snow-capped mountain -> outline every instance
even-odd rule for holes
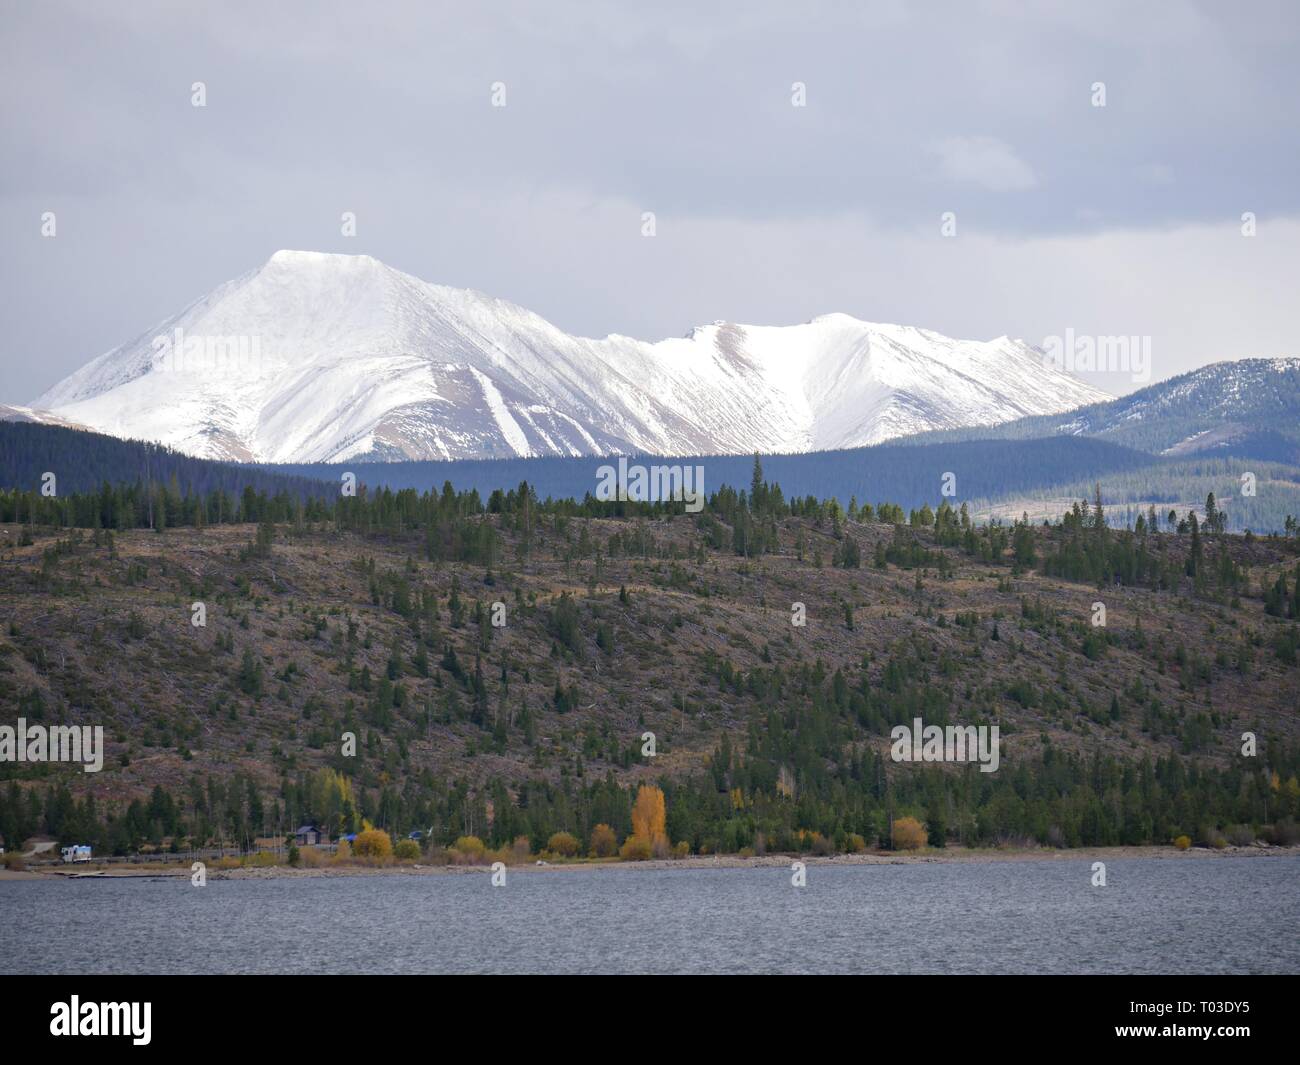
[[[53,417],[118,436],[155,440],[200,457],[280,462],[639,453],[668,455],[808,451],[860,446],[926,430],[997,424],[1028,415],[1061,412],[1111,397],[1049,365],[1039,351],[1018,340],[960,341],[915,327],[871,324],[837,313],[785,328],[718,323],[693,329],[686,337],[650,343],[615,335],[599,340],[570,336],[528,310],[476,292],[429,284],[368,257],[280,250],[263,266],[216,289],[175,316],[89,363],[35,400],[31,418]]]

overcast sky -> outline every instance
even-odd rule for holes
[[[1300,353],[1300,5],[1293,2],[845,3],[346,3],[0,2],[0,402],[25,403],[91,358],[141,333],[220,283],[258,266],[280,247],[369,254],[429,281],[478,289],[525,305],[571,333],[660,339],[712,320],[785,325],[833,311],[974,338],[1076,334],[1150,336],[1153,380],[1225,358]],[[1135,387],[1126,374],[1091,378],[1112,393]],[[342,212],[356,213],[356,237],[340,234]],[[42,237],[42,213],[55,212],[57,236]],[[642,212],[655,212],[656,236],[642,237]],[[206,84],[206,107],[192,107],[192,83]],[[1242,213],[1256,214],[1257,235],[1242,236]],[[941,235],[943,213],[956,213],[956,236]],[[792,106],[794,82],[806,85],[806,106]],[[1095,82],[1105,83],[1105,107],[1093,106]],[[498,81],[507,105],[492,106]]]

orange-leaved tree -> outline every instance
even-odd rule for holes
[[[914,817],[904,817],[893,821],[893,844],[896,849],[909,850],[918,849],[925,844],[928,837],[924,826]]]
[[[643,785],[639,788],[632,812],[632,836],[640,843],[644,843],[655,853],[666,852],[668,848],[668,840],[666,826],[666,808],[664,794],[660,788],[650,785]]]

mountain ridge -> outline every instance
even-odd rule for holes
[[[1055,413],[1107,398],[1106,394],[1046,364],[1040,351],[1004,336],[990,341],[961,341],[918,327],[868,323],[835,311],[789,327],[716,322],[652,344],[615,334],[598,339],[570,336],[533,312],[482,293],[432,284],[388,267],[373,257],[280,250],[261,267],[227,282],[133,340],[100,356],[44,393],[32,407],[111,435],[156,440],[195,456],[242,461],[331,461],[666,453],[806,452],[867,445],[928,429],[999,423],[1029,414]]]
[[[1155,383],[1127,395],[1067,412],[1063,420],[1056,414],[1022,418],[994,426],[925,432],[908,440],[918,444],[957,442],[973,439],[1032,439],[1055,435],[1091,436],[1158,454],[1252,453],[1251,444],[1278,437],[1290,442],[1287,452],[1259,456],[1294,462],[1300,445],[1300,356],[1279,357],[1254,357],[1213,363]]]

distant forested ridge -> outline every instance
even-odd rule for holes
[[[906,508],[939,503],[945,473],[955,474],[957,497],[968,498],[1027,491],[1065,479],[1096,478],[1113,472],[1135,470],[1152,462],[1150,456],[1106,442],[1082,438],[1052,438],[1041,441],[976,441],[953,445],[885,445],[847,450],[761,457],[765,472],[790,495],[837,499],[845,506],[851,498],[892,501]],[[595,457],[546,458],[326,465],[322,464],[263,467],[298,476],[337,480],[344,470],[354,471],[360,481],[376,486],[425,489],[450,481],[457,490],[477,489],[485,498],[495,488],[527,481],[541,497],[580,499],[597,488],[597,468],[615,460]],[[706,493],[725,485],[740,486],[749,483],[753,456],[628,457],[628,463],[703,466]]]
[[[1086,435],[1156,454],[1204,434],[1215,434],[1203,444],[1218,453],[1296,463],[1300,436],[1300,358],[1254,359],[1217,363],[1157,383],[1111,401],[1093,404],[1060,414],[1024,418],[998,425],[936,431],[907,438],[908,444],[997,439],[1037,439],[1055,434]]]
[[[58,494],[97,492],[104,485],[167,485],[180,494],[207,495],[215,491],[239,496],[246,488],[271,496],[283,493],[302,500],[337,494],[337,477],[332,485],[253,466],[243,466],[190,457],[158,444],[129,440],[68,428],[21,422],[0,421],[0,488],[39,490],[45,472],[56,474]]]
[[[103,484],[172,483],[183,493],[207,494],[215,489],[238,495],[247,486],[270,496],[285,493],[301,500],[339,495],[340,479],[348,472],[370,488],[437,490],[447,481],[458,491],[477,490],[482,497],[527,480],[541,498],[580,498],[596,490],[598,468],[618,460],[602,457],[493,459],[444,462],[359,463],[287,465],[232,464],[188,457],[165,447],[66,428],[0,421],[0,488],[36,490],[45,471],[56,472],[60,494],[98,490]],[[1036,442],[981,441],[951,445],[886,445],[848,450],[762,457],[766,472],[793,495],[840,499],[887,499],[909,508],[939,501],[944,474],[954,473],[960,499],[1027,491],[1066,480],[1094,480],[1108,472],[1131,471],[1151,462],[1150,457],[1106,442],[1080,438],[1053,438]],[[628,456],[628,463],[703,466],[706,492],[749,483],[753,456]]]
[[[1300,512],[1300,467],[1264,458],[1263,454],[1290,455],[1291,438],[1262,429],[1217,449],[1157,456],[1084,434],[1027,439],[978,439],[933,443],[897,442],[851,450],[761,457],[766,471],[792,497],[834,498],[845,508],[851,499],[889,501],[907,510],[939,504],[945,485],[982,520],[995,513],[1016,517],[1024,510],[1040,517],[1058,514],[1069,499],[1091,498],[1093,486],[1100,484],[1112,524],[1125,525],[1146,505],[1198,508],[1211,491],[1221,500],[1229,531],[1281,532],[1286,516]],[[276,500],[274,520],[289,520],[295,507],[334,500],[347,474],[372,493],[382,488],[440,492],[444,484],[486,497],[525,481],[540,499],[581,499],[597,490],[599,469],[617,458],[557,457],[436,462],[354,463],[275,466],[234,464],[191,458],[161,446],[53,426],[0,421],[0,488],[38,492],[45,472],[57,475],[58,496],[119,488],[148,520],[150,500],[162,497],[167,519],[189,524],[194,518],[175,513],[186,495],[205,499],[204,521],[261,520],[244,515],[271,512],[255,499]],[[751,456],[626,457],[630,464],[702,467],[706,494],[748,482]],[[1240,491],[1245,473],[1258,481],[1254,495]],[[46,517],[50,522],[90,525],[89,520]]]

